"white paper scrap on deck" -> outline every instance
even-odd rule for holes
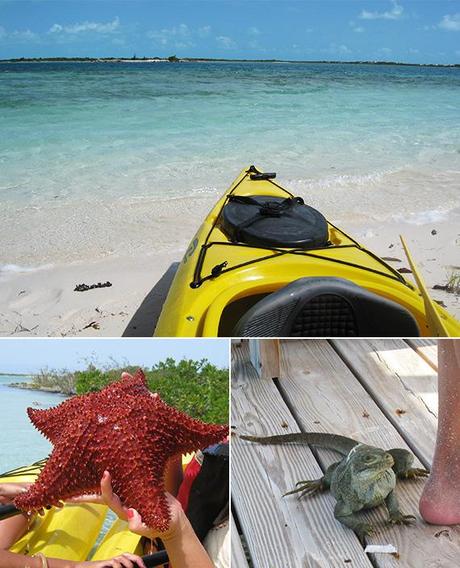
[[[366,553],[378,553],[393,554],[397,553],[397,550],[395,546],[391,544],[386,544],[388,545],[367,545],[364,551]]]

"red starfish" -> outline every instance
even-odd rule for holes
[[[102,391],[72,398],[51,409],[45,410],[28,409],[28,414],[32,422],[55,446],[42,472],[28,491],[15,499],[15,505],[25,511],[38,510],[49,505],[58,505],[60,501],[82,494],[100,493],[100,480],[105,469],[111,473],[113,489],[125,505],[137,509],[146,524],[159,530],[166,530],[169,524],[170,514],[164,492],[164,474],[168,460],[176,455],[204,448],[223,439],[228,433],[228,426],[208,424],[192,418],[168,405],[148,390],[143,372],[139,369],[134,376],[124,374],[122,379],[106,387]]]

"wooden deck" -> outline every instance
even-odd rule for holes
[[[260,379],[249,361],[247,342],[233,345],[232,389],[232,500],[234,520],[239,529],[232,532],[232,568],[310,568],[343,567],[453,568],[460,566],[460,527],[438,527],[425,524],[418,512],[418,502],[425,480],[398,481],[398,495],[403,513],[417,515],[415,526],[390,526],[385,524],[385,506],[363,514],[377,526],[376,535],[368,539],[368,544],[394,544],[400,557],[389,554],[366,554],[355,534],[335,520],[333,514],[335,500],[328,492],[300,499],[296,496],[281,497],[300,480],[319,478],[329,464],[337,460],[337,453],[305,446],[262,446],[238,439],[238,434],[267,435],[303,431],[321,431],[343,434],[383,448],[404,447],[412,450],[424,466],[429,466],[434,447],[437,421],[437,348],[434,340],[374,339],[335,340],[282,340],[281,345],[281,375],[279,380]]]

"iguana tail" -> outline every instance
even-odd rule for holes
[[[352,448],[359,444],[357,441],[340,435],[324,433],[295,433],[262,437],[239,435],[241,439],[262,444],[283,444],[287,443],[302,444],[309,444],[320,447],[333,450],[345,456],[349,453]]]

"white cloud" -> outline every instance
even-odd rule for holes
[[[391,55],[392,51],[392,49],[387,47],[383,47],[378,50],[378,53],[386,56]]]
[[[0,26],[0,40],[5,40],[18,43],[36,41],[40,39],[39,34],[33,32],[29,29],[23,30],[17,30],[8,32],[4,27]]]
[[[27,30],[17,31],[13,31],[10,35],[10,37],[16,38],[22,40],[33,40],[38,39],[39,35],[35,33],[28,29]]]
[[[438,25],[439,28],[444,29],[450,31],[460,31],[460,13],[457,13],[453,15],[445,15],[442,20]]]
[[[253,26],[248,29],[248,34],[250,35],[257,36],[261,34],[260,30],[256,27]]]
[[[163,46],[168,46],[179,49],[194,47],[196,45],[193,41],[194,36],[204,37],[209,34],[211,29],[210,26],[205,26],[195,31],[189,28],[187,24],[182,23],[171,28],[164,28],[160,30],[152,30],[147,32],[146,36],[157,44]]]
[[[352,50],[347,47],[348,46],[342,44],[338,46],[338,52],[342,54],[351,54],[352,52]]]
[[[220,45],[220,46],[225,48],[226,49],[234,49],[237,47],[235,41],[231,38],[227,36],[218,36],[215,38]]]
[[[357,24],[353,21],[350,21],[349,24],[353,32],[358,33],[362,33],[364,32],[364,28],[361,26],[355,25]]]
[[[392,6],[391,10],[382,12],[371,12],[363,9],[359,17],[360,19],[369,20],[383,19],[386,20],[393,20],[402,19],[403,15],[404,8],[398,4],[396,0],[392,0]]]
[[[337,45],[339,44],[331,43],[328,48],[322,49],[320,50],[324,53],[326,53],[334,55],[348,55],[352,54],[352,50],[347,46],[343,44]]]
[[[71,25],[63,25],[56,23],[50,28],[48,33],[53,34],[76,34],[90,32],[105,34],[114,32],[120,27],[120,21],[117,16],[113,21],[105,23],[97,22],[90,22],[88,21],[80,23],[76,23]]]
[[[199,28],[198,28],[197,32],[199,37],[206,37],[210,34],[211,30],[211,26],[207,25]]]
[[[415,48],[409,48],[409,53],[414,54],[418,54],[419,52],[419,50]]]

